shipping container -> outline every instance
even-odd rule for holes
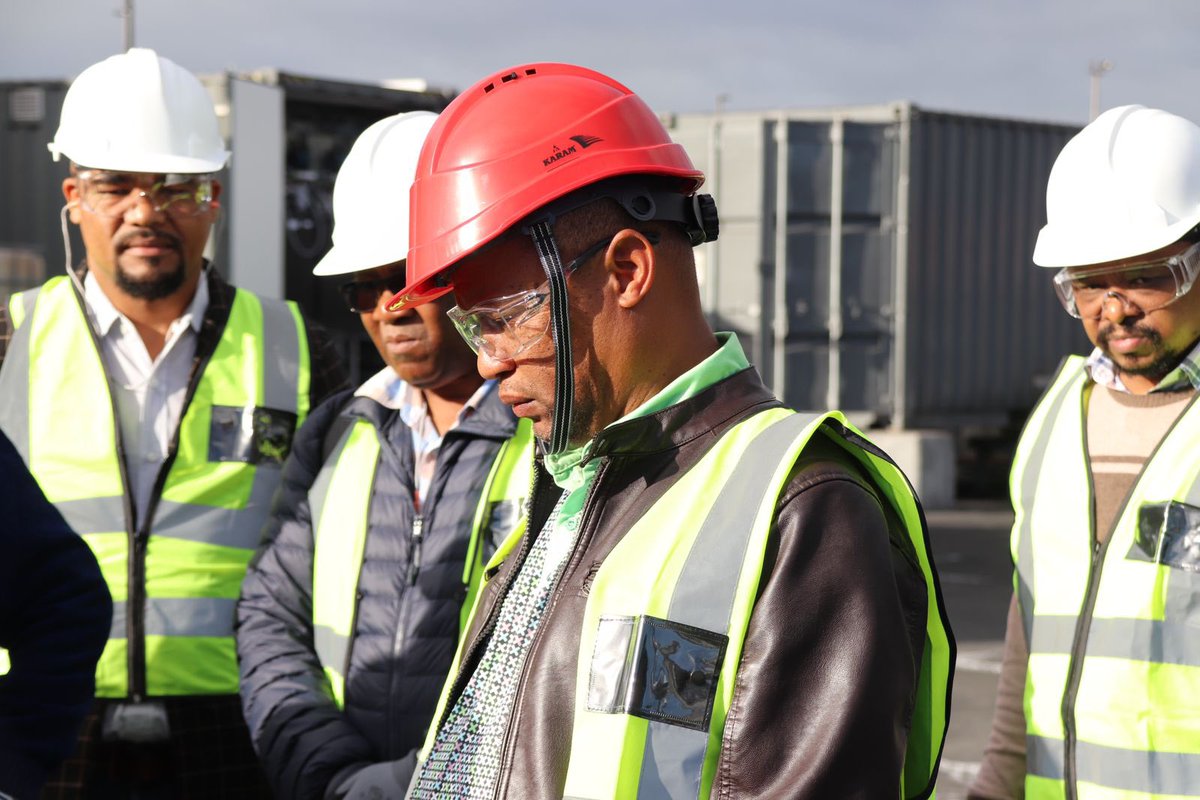
[[[840,408],[862,425],[900,429],[1000,429],[1024,418],[1061,356],[1088,348],[1079,325],[1057,304],[1048,273],[1029,260],[1036,235],[1045,218],[1044,191],[1053,160],[1078,127],[928,111],[905,102],[879,106],[771,112],[663,115],[668,128],[706,174],[721,217],[720,239],[697,250],[697,264],[706,311],[717,328],[735,330],[766,381],[789,405],[801,409]]]
[[[63,270],[65,264],[61,212],[65,203],[61,186],[68,173],[66,162],[53,163],[46,146],[53,138],[67,84],[61,80],[14,83],[0,83],[0,302],[6,303],[10,294],[40,283],[52,273]]]

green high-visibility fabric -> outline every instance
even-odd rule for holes
[[[932,569],[920,507],[905,476],[836,412],[814,417],[800,432],[782,441],[782,456],[768,463],[754,463],[755,452],[743,459],[752,444],[792,412],[778,409],[761,413],[727,431],[713,448],[686,474],[624,535],[592,580],[579,648],[571,755],[564,793],[568,797],[603,798],[709,796],[744,639],[749,623],[778,496],[807,441],[822,424],[871,475],[903,521],[925,576],[928,596],[927,637],[902,780],[903,797],[930,797],[948,722],[948,692],[952,654],[945,613]],[[748,541],[739,570],[721,560],[719,572],[737,583],[727,588],[733,601],[725,629],[712,631],[728,637],[709,725],[683,761],[697,765],[694,774],[684,777],[653,773],[653,787],[642,782],[655,769],[647,764],[647,720],[628,714],[590,710],[587,704],[600,619],[649,616],[672,619],[673,599],[682,590],[679,581],[687,563],[712,563],[711,553],[694,550],[704,522],[723,486],[738,472],[761,467],[763,495],[754,515],[741,515],[749,530],[737,532]],[[441,720],[462,658],[462,641],[434,718]],[[489,570],[510,553],[525,531],[519,528],[492,559]],[[432,727],[423,750],[428,753],[437,732]]]
[[[1152,545],[1166,545],[1164,530],[1139,524],[1140,511],[1172,502],[1200,507],[1200,403],[1186,408],[1143,468],[1116,519],[1107,543],[1094,552],[1097,535],[1092,529],[1092,493],[1086,446],[1086,403],[1091,386],[1081,357],[1067,360],[1031,416],[1019,444],[1010,481],[1016,515],[1012,535],[1015,587],[1030,652],[1024,702],[1027,730],[1027,798],[1100,798],[1200,798],[1200,611],[1200,560],[1173,562]]]
[[[127,516],[125,480],[119,458],[119,435],[112,396],[97,345],[69,278],[55,277],[33,292],[13,297],[10,307],[19,323],[0,372],[0,385],[10,395],[0,409],[0,425],[14,442],[49,499],[93,549],[114,599],[114,625],[97,668],[97,696],[126,697],[135,669],[126,637],[138,634],[144,646],[144,690],[151,695],[232,694],[238,690],[233,634],[233,605],[280,475],[279,464],[238,460],[209,460],[214,405],[234,409],[245,424],[269,410],[295,415],[298,425],[308,412],[309,371],[308,344],[296,305],[264,299],[237,289],[225,327],[181,418],[176,453],[154,507],[153,519],[136,532]],[[131,560],[145,558],[142,585],[130,588]]]
[[[345,679],[350,659],[357,604],[357,588],[362,567],[368,526],[368,514],[381,445],[374,424],[360,419],[347,429],[315,480],[309,495],[315,521],[313,591],[313,614],[315,649],[327,676],[334,701],[342,709],[345,701]],[[461,618],[464,622],[483,577],[482,538],[489,526],[491,509],[498,503],[523,499],[530,484],[534,444],[531,421],[521,419],[513,436],[501,445],[481,490],[471,529],[463,577],[467,593]]]

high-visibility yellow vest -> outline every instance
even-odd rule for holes
[[[1086,447],[1086,407],[1091,388],[1082,357],[1068,358],[1031,416],[1019,443],[1011,477],[1011,492],[1016,513],[1012,536],[1016,591],[1030,653],[1024,701],[1027,730],[1027,799],[1070,798],[1097,800],[1200,797],[1200,404],[1190,403],[1148,461],[1122,507],[1106,545],[1097,546],[1092,513],[1092,487]]]
[[[332,696],[339,708],[344,707],[345,679],[349,664],[358,601],[357,592],[368,528],[368,514],[381,447],[375,425],[361,418],[348,427],[320,471],[308,495],[314,524],[313,609],[314,647],[329,680]],[[464,623],[483,576],[483,538],[488,535],[507,537],[511,530],[492,530],[493,513],[501,503],[511,509],[522,509],[531,481],[534,452],[532,422],[521,419],[513,436],[501,445],[484,483],[472,522],[462,578],[467,593],[460,619]],[[520,515],[503,515],[515,524]]]
[[[724,731],[779,495],[807,442],[822,426],[858,460],[905,523],[914,558],[924,572],[928,601],[924,654],[901,783],[901,798],[931,797],[948,721],[952,641],[928,551],[929,544],[918,501],[902,472],[837,412],[808,416],[779,409],[762,412],[733,427],[636,522],[604,561],[591,584],[579,643],[571,751],[564,794],[568,798],[709,798]],[[434,718],[442,721],[465,642],[461,645]],[[519,529],[496,554],[487,569],[495,568],[513,549],[524,531]],[[422,752],[428,754],[437,734],[432,725]]]
[[[96,693],[103,698],[237,693],[238,675],[233,634],[234,608],[247,564],[256,547],[293,430],[309,411],[309,346],[296,305],[237,290],[220,340],[197,380],[180,422],[176,450],[150,508],[149,519],[133,524],[113,399],[98,347],[71,281],[64,275],[10,299],[10,316],[16,328],[0,372],[0,422],[49,499],[93,549],[114,600],[114,615],[109,640],[97,666]]]

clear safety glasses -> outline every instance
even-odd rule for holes
[[[466,310],[455,307],[447,312],[457,330],[476,354],[483,353],[493,360],[503,361],[514,358],[542,340],[548,332],[550,319],[549,296],[549,281],[534,289],[498,297]],[[569,276],[608,246],[615,233],[590,245],[576,258],[563,268],[564,275]],[[651,243],[658,242],[655,236]]]
[[[121,217],[142,198],[147,198],[154,210],[181,217],[194,216],[206,211],[212,206],[214,180],[212,174],[161,174],[118,172],[88,169],[79,171],[77,177],[81,203],[88,211],[108,217]]]
[[[1124,265],[1118,267],[1064,268],[1054,276],[1054,286],[1061,303],[1069,314],[1079,319],[1095,319],[1101,316],[1105,301],[1111,297],[1119,298],[1125,306],[1134,305],[1144,314],[1160,309],[1186,294],[1192,287],[1200,270],[1200,242],[1182,253],[1164,260]]]

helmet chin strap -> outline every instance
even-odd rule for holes
[[[572,348],[568,308],[566,278],[556,242],[553,235],[550,221],[544,220],[532,224],[526,230],[533,240],[550,288],[551,330],[555,354],[555,395],[552,413],[552,431],[545,453],[552,455],[566,451],[568,444],[568,438],[572,425],[574,389],[572,366]]]

